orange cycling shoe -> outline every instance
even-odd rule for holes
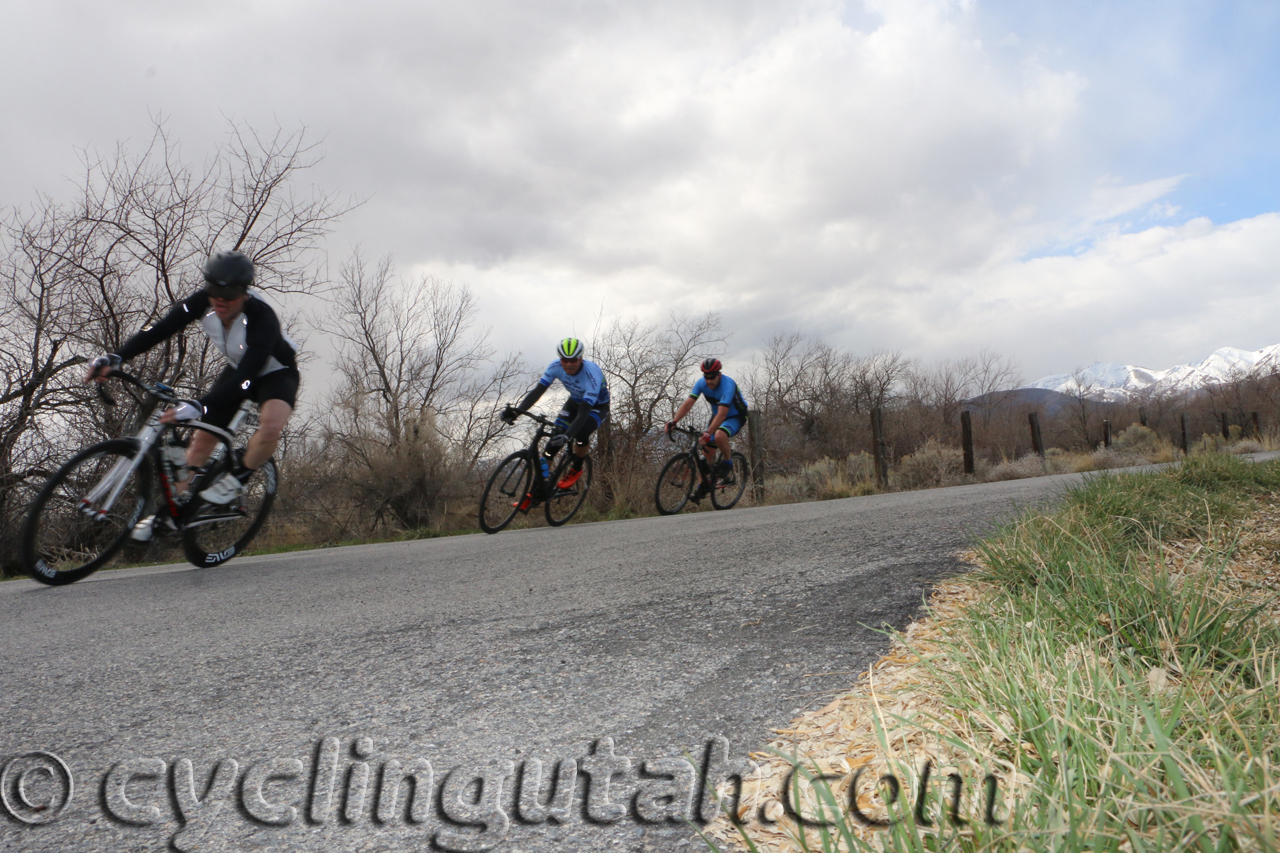
[[[576,470],[571,469],[561,478],[557,484],[557,488],[562,489],[566,489],[572,487],[580,478],[586,466],[579,466]]]

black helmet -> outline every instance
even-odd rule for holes
[[[254,263],[245,255],[237,251],[220,251],[211,256],[205,264],[202,271],[206,283],[205,292],[211,296],[223,298],[234,298],[244,294],[254,281]]]
[[[708,357],[701,363],[701,370],[705,375],[709,376],[720,373],[722,367],[721,362],[717,359],[713,357]]]

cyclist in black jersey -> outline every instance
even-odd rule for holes
[[[199,408],[187,402],[162,414],[162,423],[197,419],[215,426],[226,427],[244,399],[251,399],[259,405],[259,426],[232,471],[201,492],[200,497],[213,504],[231,504],[241,493],[252,472],[271,457],[294,407],[300,380],[294,343],[283,332],[277,315],[267,303],[249,291],[255,272],[252,260],[238,251],[222,251],[210,257],[202,269],[206,287],[174,305],[163,318],[129,338],[116,352],[95,358],[85,379],[103,381],[111,369],[163,342],[196,320],[229,362],[205,395],[199,398]],[[186,456],[192,469],[204,465],[217,442],[211,434],[195,430]],[[133,538],[143,540],[150,539],[152,518],[140,521]]]

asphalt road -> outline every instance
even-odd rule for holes
[[[206,571],[185,566],[103,572],[70,587],[46,588],[24,580],[0,584],[0,794],[0,851],[292,850],[676,851],[706,849],[679,817],[699,810],[703,774],[717,775],[716,738],[726,761],[741,760],[769,738],[769,731],[848,687],[887,645],[877,626],[903,627],[917,614],[931,582],[962,568],[954,555],[977,534],[1077,479],[1067,476],[832,501],[245,558]],[[571,806],[546,789],[535,803],[537,762],[548,778],[561,758],[561,770],[578,772]]]

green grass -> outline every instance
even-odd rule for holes
[[[911,806],[895,810],[900,822],[869,843],[854,835],[845,809],[819,784],[819,800],[846,820],[796,849],[835,850],[1181,851],[1280,850],[1280,627],[1265,611],[1274,600],[1246,594],[1222,572],[1236,550],[1235,525],[1255,507],[1258,496],[1280,493],[1280,466],[1206,454],[1160,472],[1095,476],[1068,492],[1052,514],[1026,514],[977,546],[986,567],[968,576],[990,590],[963,618],[945,623],[940,650],[923,659],[926,680],[945,713],[934,714],[952,755],[988,769],[1002,779],[1004,824],[989,826],[977,819],[958,827],[943,813],[946,795],[938,781],[927,812],[934,826],[918,827]],[[896,726],[920,726],[899,716],[880,731],[880,747],[891,756]],[[915,762],[901,761],[894,769],[908,791],[919,782]],[[1194,561],[1175,557],[1166,544],[1193,541]]]

